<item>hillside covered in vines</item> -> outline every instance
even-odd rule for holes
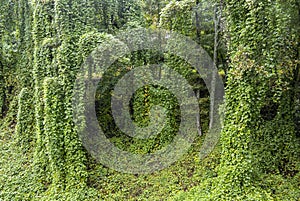
[[[296,201],[300,198],[300,0],[171,0],[0,0],[0,200],[194,200],[212,201],[241,200],[256,200],[260,201],[281,200]],[[89,133],[99,127],[107,142]],[[102,163],[104,153],[109,153],[111,158],[106,159],[107,164]],[[128,164],[135,162],[142,165],[138,167]],[[125,159],[133,154],[138,158]],[[125,107],[124,99],[129,103]]]

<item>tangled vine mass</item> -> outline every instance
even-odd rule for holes
[[[262,200],[300,200],[300,57],[300,4],[298,0],[171,0],[0,0],[0,200],[205,200]],[[74,122],[73,113],[74,84],[79,71],[89,55],[98,47],[113,40],[118,33],[136,28],[161,29],[181,34],[195,41],[208,53],[225,85],[224,102],[217,111],[213,111],[214,98],[196,69],[183,59],[171,53],[148,50],[134,51],[116,60],[103,74],[95,95],[95,112],[106,137],[120,149],[136,154],[154,153],[171,143],[180,127],[180,105],[175,95],[163,86],[146,85],[135,92],[129,104],[131,118],[138,126],[145,127],[151,122],[151,108],[157,104],[167,109],[164,127],[155,138],[141,139],[128,136],[117,127],[111,109],[112,92],[119,79],[132,70],[141,66],[165,64],[181,75],[191,86],[199,104],[200,112],[194,117],[197,128],[197,137],[189,151],[178,161],[163,170],[145,175],[121,173],[99,164],[86,149],[78,135],[77,126]],[[215,113],[220,114],[222,125],[220,139],[213,151],[204,158],[199,157],[199,150],[212,123],[208,119]],[[162,69],[158,67],[156,74],[161,77]]]

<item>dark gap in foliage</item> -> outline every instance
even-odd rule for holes
[[[272,101],[268,100],[268,102],[267,100],[261,109],[260,112],[261,118],[262,116],[263,120],[267,121],[271,121],[272,120],[276,117],[279,105],[276,103]]]

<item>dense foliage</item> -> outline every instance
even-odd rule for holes
[[[170,1],[160,0],[86,0],[1,0],[0,5],[0,188],[0,200],[187,200],[300,200],[300,194],[300,63],[300,4],[298,0],[281,1],[249,0],[174,0]],[[225,83],[225,102],[218,112],[222,115],[223,124],[220,142],[213,152],[205,158],[199,158],[199,151],[211,123],[208,118],[216,111],[211,111],[214,100],[196,69],[174,54],[148,50],[135,51],[116,60],[102,76],[95,97],[97,118],[107,137],[120,149],[139,154],[153,153],[172,142],[180,124],[180,108],[175,96],[163,86],[147,85],[135,92],[130,101],[130,116],[139,126],[147,126],[151,120],[150,110],[157,104],[167,109],[165,127],[156,137],[145,140],[127,136],[119,129],[114,121],[111,108],[112,91],[120,78],[132,70],[144,65],[157,65],[165,63],[187,80],[198,98],[200,112],[197,116],[198,136],[192,147],[181,160],[161,171],[146,175],[120,173],[98,164],[82,144],[74,123],[72,101],[76,76],[87,56],[98,46],[112,41],[117,33],[137,27],[156,29],[161,28],[187,36],[201,45],[212,58]],[[157,66],[157,75],[161,76],[161,68]]]

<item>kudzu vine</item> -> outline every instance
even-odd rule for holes
[[[0,119],[5,118],[7,129],[15,128],[14,139],[22,154],[28,154],[33,158],[29,166],[32,170],[34,183],[30,196],[37,195],[46,200],[84,200],[91,191],[89,170],[93,163],[83,146],[76,130],[80,125],[74,124],[72,101],[75,95],[73,89],[77,74],[86,58],[97,46],[113,39],[113,34],[128,28],[148,26],[153,29],[160,28],[176,31],[189,37],[196,41],[213,57],[214,53],[214,12],[213,6],[224,5],[226,23],[217,26],[227,34],[219,33],[225,38],[219,45],[217,62],[226,73],[226,103],[224,107],[224,125],[220,142],[221,150],[221,161],[214,178],[210,178],[205,181],[211,193],[204,195],[200,193],[198,197],[207,200],[273,200],[272,191],[264,186],[263,179],[268,172],[289,177],[299,174],[299,98],[299,19],[293,17],[299,15],[299,2],[295,0],[282,1],[246,0],[197,1],[192,0],[172,1],[77,0],[1,0],[0,5]],[[205,132],[208,128],[208,122],[202,119],[208,119],[209,95],[203,81],[193,68],[181,59],[167,52],[163,53],[147,50],[134,52],[119,59],[104,73],[96,95],[96,108],[98,117],[107,137],[120,148],[133,153],[143,154],[155,152],[170,142],[177,130],[180,112],[175,98],[163,86],[146,86],[137,90],[130,102],[131,118],[140,125],[145,126],[149,123],[149,110],[155,105],[161,105],[169,109],[167,115],[166,126],[157,138],[146,140],[134,139],[124,135],[115,125],[110,107],[111,92],[118,79],[131,70],[140,66],[165,63],[189,81],[198,97],[201,110],[201,129]],[[161,73],[157,67],[157,75]],[[225,59],[227,53],[231,56]]]
[[[86,188],[88,178],[86,153],[77,134],[73,120],[73,110],[72,106],[73,88],[77,73],[86,57],[95,47],[109,38],[104,34],[99,33],[98,31],[112,32],[137,15],[139,6],[134,6],[129,2],[118,1],[118,4],[114,5],[109,2],[87,1],[88,2],[76,1],[50,0],[35,0],[31,1],[21,0],[13,7],[18,14],[16,25],[16,35],[21,45],[20,51],[24,54],[20,61],[20,73],[23,77],[19,87],[24,88],[20,94],[19,101],[18,123],[16,132],[21,143],[29,146],[29,140],[34,141],[34,166],[35,178],[39,184],[39,189],[50,189],[51,194],[61,191]],[[34,113],[25,113],[31,101],[35,104]],[[34,132],[35,136],[28,136],[29,132]],[[34,128],[32,124],[31,119],[34,119]],[[107,17],[103,18],[106,12]]]
[[[292,66],[289,61],[293,61],[293,53],[288,50],[289,45],[287,36],[289,35],[287,24],[290,20],[289,15],[284,9],[283,2],[275,1],[244,1],[228,0],[226,4],[226,15],[228,22],[228,31],[230,35],[229,46],[231,65],[228,75],[226,94],[225,119],[221,141],[222,147],[221,164],[219,168],[218,186],[213,192],[213,200],[241,199],[246,200],[266,200],[271,199],[270,194],[262,189],[257,181],[260,176],[269,171],[288,174],[289,168],[293,170],[298,152],[293,121],[293,102],[291,98],[292,89],[288,86],[291,82],[289,70]],[[261,115],[268,113],[265,106],[272,106],[272,117],[265,117]],[[286,49],[285,53],[281,49]]]

